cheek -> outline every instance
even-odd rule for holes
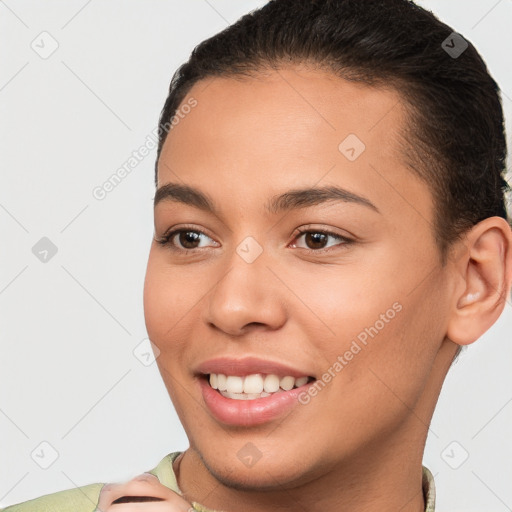
[[[200,284],[202,282],[199,271],[170,265],[160,251],[150,252],[146,273],[143,298],[146,329],[150,340],[160,349],[160,354],[157,360],[168,371],[174,372],[179,368],[184,368],[183,358],[188,349],[192,333],[197,330],[200,308],[205,306],[201,301],[206,292]]]
[[[148,334],[151,340],[160,345],[165,336],[177,321],[177,316],[179,313],[179,285],[157,255],[152,250],[149,257],[144,285],[144,292],[143,296],[145,321]]]
[[[183,296],[179,289],[184,285],[176,280],[177,271],[171,272],[158,253],[150,252],[146,273],[143,296],[145,323],[149,338],[159,348],[160,352],[156,362],[165,385],[179,417],[183,420],[183,412],[180,404],[187,401],[178,399],[183,386],[176,383],[182,380],[180,370],[183,366],[181,362],[180,353],[183,348],[183,344],[179,342],[186,322],[179,321],[185,314],[183,300]]]
[[[387,329],[388,324],[395,321],[401,308],[397,300],[400,295],[380,278],[376,271],[374,276],[369,269],[354,265],[345,267],[341,266],[333,268],[331,273],[324,268],[315,275],[310,272],[304,279],[297,279],[297,275],[288,275],[288,281],[293,283],[294,296],[290,297],[289,305],[292,319],[301,323],[304,330],[308,335],[309,341],[318,345],[322,352],[333,355],[348,348],[352,340],[358,339],[363,342],[370,337],[368,330],[375,332],[375,323],[379,332]]]
[[[166,302],[162,289],[162,284],[155,277],[150,268],[152,266],[148,265],[144,286],[143,303],[144,301],[144,314],[147,331],[150,339],[155,342],[158,341],[158,334],[162,331],[163,307]]]
[[[443,325],[442,312],[445,299],[439,280],[433,274],[418,287],[418,270],[413,271],[404,265],[399,269],[395,259],[390,272],[383,272],[384,264],[369,266],[363,271],[337,269],[329,278],[308,279],[309,286],[303,285],[296,289],[299,296],[305,297],[309,311],[301,318],[302,330],[309,333],[309,339],[315,344],[319,361],[319,371],[336,373],[334,388],[345,389],[348,385],[353,392],[352,396],[375,396],[377,408],[379,398],[395,390],[405,402],[414,402],[427,376],[443,336]]]
[[[364,397],[367,405],[371,404],[376,416],[382,414],[391,421],[395,414],[397,418],[407,410],[415,407],[423,392],[440,346],[444,338],[443,313],[444,296],[432,284],[415,293],[409,294],[405,292],[398,294],[399,300],[394,302],[391,308],[384,301],[378,309],[367,310],[367,325],[352,338],[361,347],[361,351],[355,355],[347,368],[346,376],[353,389],[355,396]]]

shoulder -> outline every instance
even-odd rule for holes
[[[0,510],[0,512],[93,512],[96,507],[101,489],[104,484],[98,483],[59,492],[47,495],[15,505],[9,506]]]
[[[43,496],[21,503],[5,507],[0,512],[94,512],[96,509],[100,493],[104,483],[97,483],[66,490]],[[176,478],[173,470],[172,463],[181,452],[174,452],[164,457],[157,466],[148,472],[156,476],[162,484],[173,490],[178,490]]]

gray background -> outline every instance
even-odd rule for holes
[[[155,466],[166,453],[187,448],[187,441],[155,366],[143,356],[147,346],[142,304],[143,279],[152,232],[153,169],[155,149],[103,200],[96,199],[91,192],[109,178],[145,141],[156,125],[172,74],[196,44],[264,1],[191,0],[185,1],[30,1],[0,0],[0,114],[2,121],[0,129],[0,226],[3,243],[0,270],[0,507],[67,488],[102,481],[122,481]],[[512,310],[510,302],[498,323],[467,351],[449,374],[431,425],[424,461],[436,477],[438,512],[503,512],[512,508],[512,394],[511,355]],[[425,0],[421,2],[476,45],[504,93],[508,132],[512,134],[512,72],[510,64],[512,45],[512,0]],[[58,252],[42,263],[31,250],[43,236],[51,240]],[[53,44],[59,47],[48,56]]]

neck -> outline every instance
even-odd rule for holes
[[[228,512],[239,510],[241,502],[245,512],[277,512],[303,509],[312,512],[328,511],[375,512],[424,512],[425,506],[422,485],[422,465],[421,461],[424,442],[419,444],[420,448],[412,452],[410,440],[405,440],[403,434],[398,437],[401,443],[393,443],[384,450],[381,440],[366,448],[364,454],[360,453],[350,461],[345,460],[337,466],[329,468],[323,467],[314,469],[299,483],[289,483],[285,486],[277,484],[273,490],[233,488],[216,479],[206,467],[197,452],[191,448],[186,451],[175,466],[179,486],[188,502],[195,501],[210,509]],[[381,446],[376,451],[376,445]]]

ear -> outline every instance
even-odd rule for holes
[[[474,342],[493,325],[502,312],[507,301],[510,301],[510,289],[512,282],[512,229],[505,219],[498,217],[489,217],[474,226],[457,246],[457,260],[453,263],[456,268],[454,272],[456,280],[452,300],[452,312],[449,318],[447,336],[453,342],[460,345],[467,345]]]

